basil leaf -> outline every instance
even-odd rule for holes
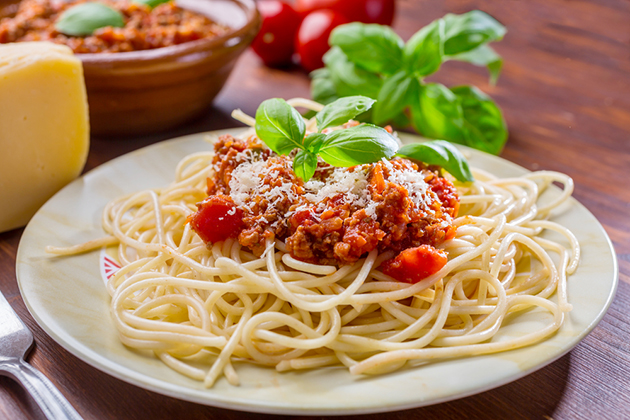
[[[317,167],[318,160],[317,155],[309,152],[305,150],[300,150],[294,158],[293,163],[293,170],[295,174],[299,177],[305,182],[312,178],[314,174]]]
[[[453,55],[472,50],[483,44],[502,39],[506,32],[506,28],[492,17],[485,13],[478,10],[459,15],[451,14],[444,15],[445,29],[444,55]]]
[[[493,154],[499,154],[507,140],[508,133],[506,123],[500,110],[493,100],[474,86],[459,86],[451,89],[458,99],[461,105],[463,111],[465,134],[466,139],[465,144],[474,148]]]
[[[88,2],[71,7],[62,13],[54,26],[58,32],[71,36],[81,36],[92,35],[95,30],[108,26],[117,27],[124,27],[125,24],[123,15],[118,11],[102,3]]]
[[[133,3],[137,3],[146,5],[152,8],[164,3],[167,3],[172,0],[132,0]]]
[[[270,148],[279,155],[288,154],[295,148],[304,149],[303,144],[305,132],[305,123],[302,117],[297,110],[288,104],[285,100],[278,98],[272,98],[261,103],[256,112],[255,121],[256,121],[255,128],[257,136]]]
[[[494,85],[498,79],[502,66],[502,58],[489,46],[484,44],[475,49],[448,57],[448,59],[463,61],[479,66],[486,66],[490,74],[490,83]]]
[[[375,24],[365,24],[356,22],[339,26],[332,31],[329,40],[330,45],[339,47],[346,55],[350,61],[364,69],[376,73],[393,74],[402,66],[402,54],[404,43],[400,37],[389,27]]]
[[[327,105],[320,111],[316,115],[317,127],[319,131],[332,126],[337,126],[347,122],[352,119],[361,114],[368,111],[372,106],[376,100],[362,96],[349,96],[347,97],[341,98]]]
[[[444,32],[444,21],[439,19],[424,27],[410,38],[404,48],[403,55],[404,64],[409,73],[419,76],[425,76],[433,73],[438,70],[443,60]]]
[[[322,68],[309,73],[312,79],[311,86],[311,93],[313,100],[322,104],[328,104],[338,99],[338,98],[335,86],[331,78],[330,70],[326,68]]]
[[[326,138],[326,134],[318,133],[312,133],[305,137],[304,146],[305,150],[309,151],[316,154],[318,153]]]
[[[373,110],[373,123],[380,125],[392,119],[402,112],[406,107],[418,94],[418,81],[414,76],[410,76],[407,72],[403,70],[385,80],[382,87],[379,92],[378,99]]]
[[[382,128],[369,124],[363,124],[358,126],[334,131],[328,134],[324,143],[320,149],[319,154],[325,162],[337,167],[346,167],[375,162],[383,158],[390,159],[396,152],[398,148],[398,144],[396,140],[392,135]]]
[[[433,138],[443,139],[460,143],[465,143],[463,110],[456,95],[443,85],[435,83],[431,83],[423,86],[417,99],[412,105],[412,122],[415,128],[426,137]]]
[[[352,63],[339,47],[334,46],[324,56],[323,60],[330,73],[331,79],[335,87],[338,97],[357,95],[361,95],[376,99],[379,90],[382,84],[382,80],[379,75],[365,70]]]
[[[392,118],[391,119],[392,124],[397,127],[404,128],[408,127],[411,123],[409,117],[403,112],[400,113]]]
[[[414,159],[425,163],[429,165],[438,165],[448,172],[461,182],[472,182],[474,179],[466,159],[457,147],[446,141],[442,140],[434,140],[430,142],[410,144],[405,145],[398,150],[397,155],[402,157]]]

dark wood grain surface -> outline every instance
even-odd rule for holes
[[[467,83],[475,84],[494,97],[503,109],[510,128],[510,139],[501,156],[530,169],[556,170],[572,175],[576,184],[575,195],[602,223],[614,243],[620,267],[620,285],[612,307],[594,331],[571,352],[548,366],[518,381],[468,398],[423,408],[385,414],[362,416],[367,419],[630,419],[630,197],[630,3],[626,0],[470,0],[400,0],[395,28],[405,40],[422,26],[446,13],[481,9],[493,15],[509,28],[508,35],[495,47],[505,58],[504,71],[496,87],[488,86],[486,71],[459,63],[447,63],[436,79],[448,85]],[[276,417],[213,408],[168,398],[119,381],[78,360],[63,349],[41,330],[27,311],[19,293],[15,276],[15,258],[22,229],[0,234],[0,288],[16,311],[34,332],[36,346],[28,361],[48,376],[86,419],[247,419]],[[179,129],[156,136],[121,139],[93,139],[87,169],[93,168],[117,156],[155,142],[185,134],[235,126],[229,115],[233,108],[241,108],[252,115],[260,101],[270,97],[310,96],[308,77],[298,69],[283,71],[264,68],[249,50],[239,62],[233,75],[211,109],[201,118]],[[26,419],[42,417],[31,398],[13,381],[0,376],[0,419]]]

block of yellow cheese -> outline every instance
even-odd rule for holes
[[[0,45],[0,232],[24,226],[40,207],[56,192],[79,175],[85,163],[89,147],[89,128],[87,98],[81,61],[67,47],[45,42],[29,42]]]

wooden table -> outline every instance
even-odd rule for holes
[[[604,225],[615,246],[620,267],[620,284],[613,305],[596,329],[571,352],[548,366],[518,381],[478,395],[434,406],[394,413],[364,416],[368,419],[464,418],[469,419],[570,419],[577,418],[610,419],[630,418],[630,180],[630,3],[626,0],[556,0],[500,1],[462,0],[432,1],[400,0],[395,28],[405,40],[420,27],[448,12],[459,13],[474,9],[487,11],[509,27],[508,35],[496,47],[505,59],[504,71],[496,87],[488,86],[486,71],[465,64],[448,63],[436,79],[449,85],[471,82],[493,96],[503,109],[510,128],[510,139],[501,156],[530,169],[546,169],[564,172],[573,177],[576,184],[575,195]],[[19,239],[22,233],[22,229],[0,234],[0,288],[17,312],[33,331],[37,344],[29,360],[55,383],[86,419],[135,419],[268,418],[272,417],[213,408],[168,398],[119,381],[82,362],[64,350],[42,331],[27,311],[18,291],[14,266]],[[261,100],[271,97],[309,96],[309,80],[300,70],[283,71],[266,69],[249,50],[242,58],[228,84],[204,117],[177,130],[154,136],[125,139],[93,139],[87,169],[91,169],[115,157],[152,143],[185,134],[235,126],[228,114],[237,106],[252,115]],[[42,417],[31,398],[13,381],[0,376],[0,418],[19,419]]]

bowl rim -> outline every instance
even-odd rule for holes
[[[107,53],[83,53],[75,54],[75,56],[85,63],[110,63],[141,62],[159,61],[166,58],[170,59],[199,52],[217,49],[223,46],[227,48],[234,47],[249,42],[257,33],[261,24],[261,16],[256,6],[255,0],[220,0],[235,3],[245,12],[247,21],[240,27],[232,28],[224,34],[216,37],[206,38],[175,45],[152,49],[125,52]]]

